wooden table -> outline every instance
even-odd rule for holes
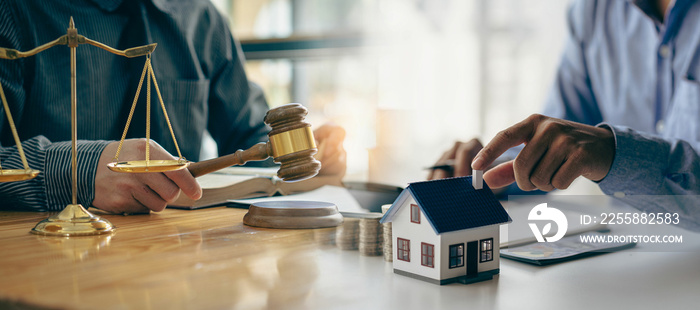
[[[33,235],[28,232],[46,213],[0,212],[0,310],[12,306],[46,308],[93,309],[422,309],[693,309],[700,305],[700,235],[672,227],[659,227],[661,233],[684,234],[683,252],[649,252],[643,244],[631,249],[546,267],[538,267],[501,259],[501,274],[492,280],[469,285],[455,284],[440,286],[393,274],[392,265],[379,257],[362,256],[356,251],[343,251],[330,244],[335,229],[301,230],[275,230],[254,228],[241,225],[245,210],[229,208],[213,208],[193,211],[169,210],[148,215],[106,216],[119,228],[114,236],[67,238],[53,238]]]
[[[0,305],[17,304],[24,306],[95,309],[99,306],[108,309],[245,308],[252,296],[267,295],[267,305],[275,306],[276,302],[287,303],[305,297],[318,271],[310,258],[322,243],[328,243],[335,234],[335,228],[310,230],[272,230],[243,226],[242,221],[245,210],[220,207],[193,211],[167,209],[163,212],[144,215],[103,215],[118,228],[114,235],[66,238],[37,236],[28,232],[39,221],[47,217],[47,213],[0,212],[0,293]]]

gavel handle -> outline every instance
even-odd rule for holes
[[[242,165],[249,161],[257,161],[266,159],[271,155],[267,152],[269,151],[268,143],[261,142],[246,150],[238,150],[234,153],[216,158],[190,164],[187,168],[193,176],[197,177],[234,165]]]

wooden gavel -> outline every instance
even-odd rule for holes
[[[310,123],[304,121],[308,111],[305,107],[297,103],[293,103],[269,110],[263,121],[273,129],[268,133],[269,141],[259,143],[246,150],[237,150],[235,153],[208,160],[190,164],[188,168],[191,174],[196,177],[216,171],[234,165],[242,165],[250,161],[262,161],[272,156],[275,163],[281,164],[277,174],[283,181],[289,182],[305,180],[318,174],[321,168],[321,163],[312,156],[318,153]]]

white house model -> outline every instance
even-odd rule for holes
[[[489,188],[484,184],[480,173],[475,173],[474,183],[471,176],[412,183],[402,192],[381,220],[382,223],[392,222],[392,245],[394,254],[393,267],[395,273],[442,285],[455,282],[460,282],[465,284],[492,279],[494,275],[499,273],[499,225],[511,222],[510,217]]]

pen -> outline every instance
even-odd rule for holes
[[[450,159],[443,161],[435,164],[435,165],[424,168],[424,169],[429,170],[451,170],[454,168],[455,162],[453,159]]]
[[[455,164],[455,160],[453,159],[448,159],[446,160],[435,164],[435,165],[423,168],[426,170],[450,170],[454,169]],[[503,157],[505,158],[499,158],[494,161],[491,165],[490,164],[488,169],[489,169],[512,159],[507,157]]]

